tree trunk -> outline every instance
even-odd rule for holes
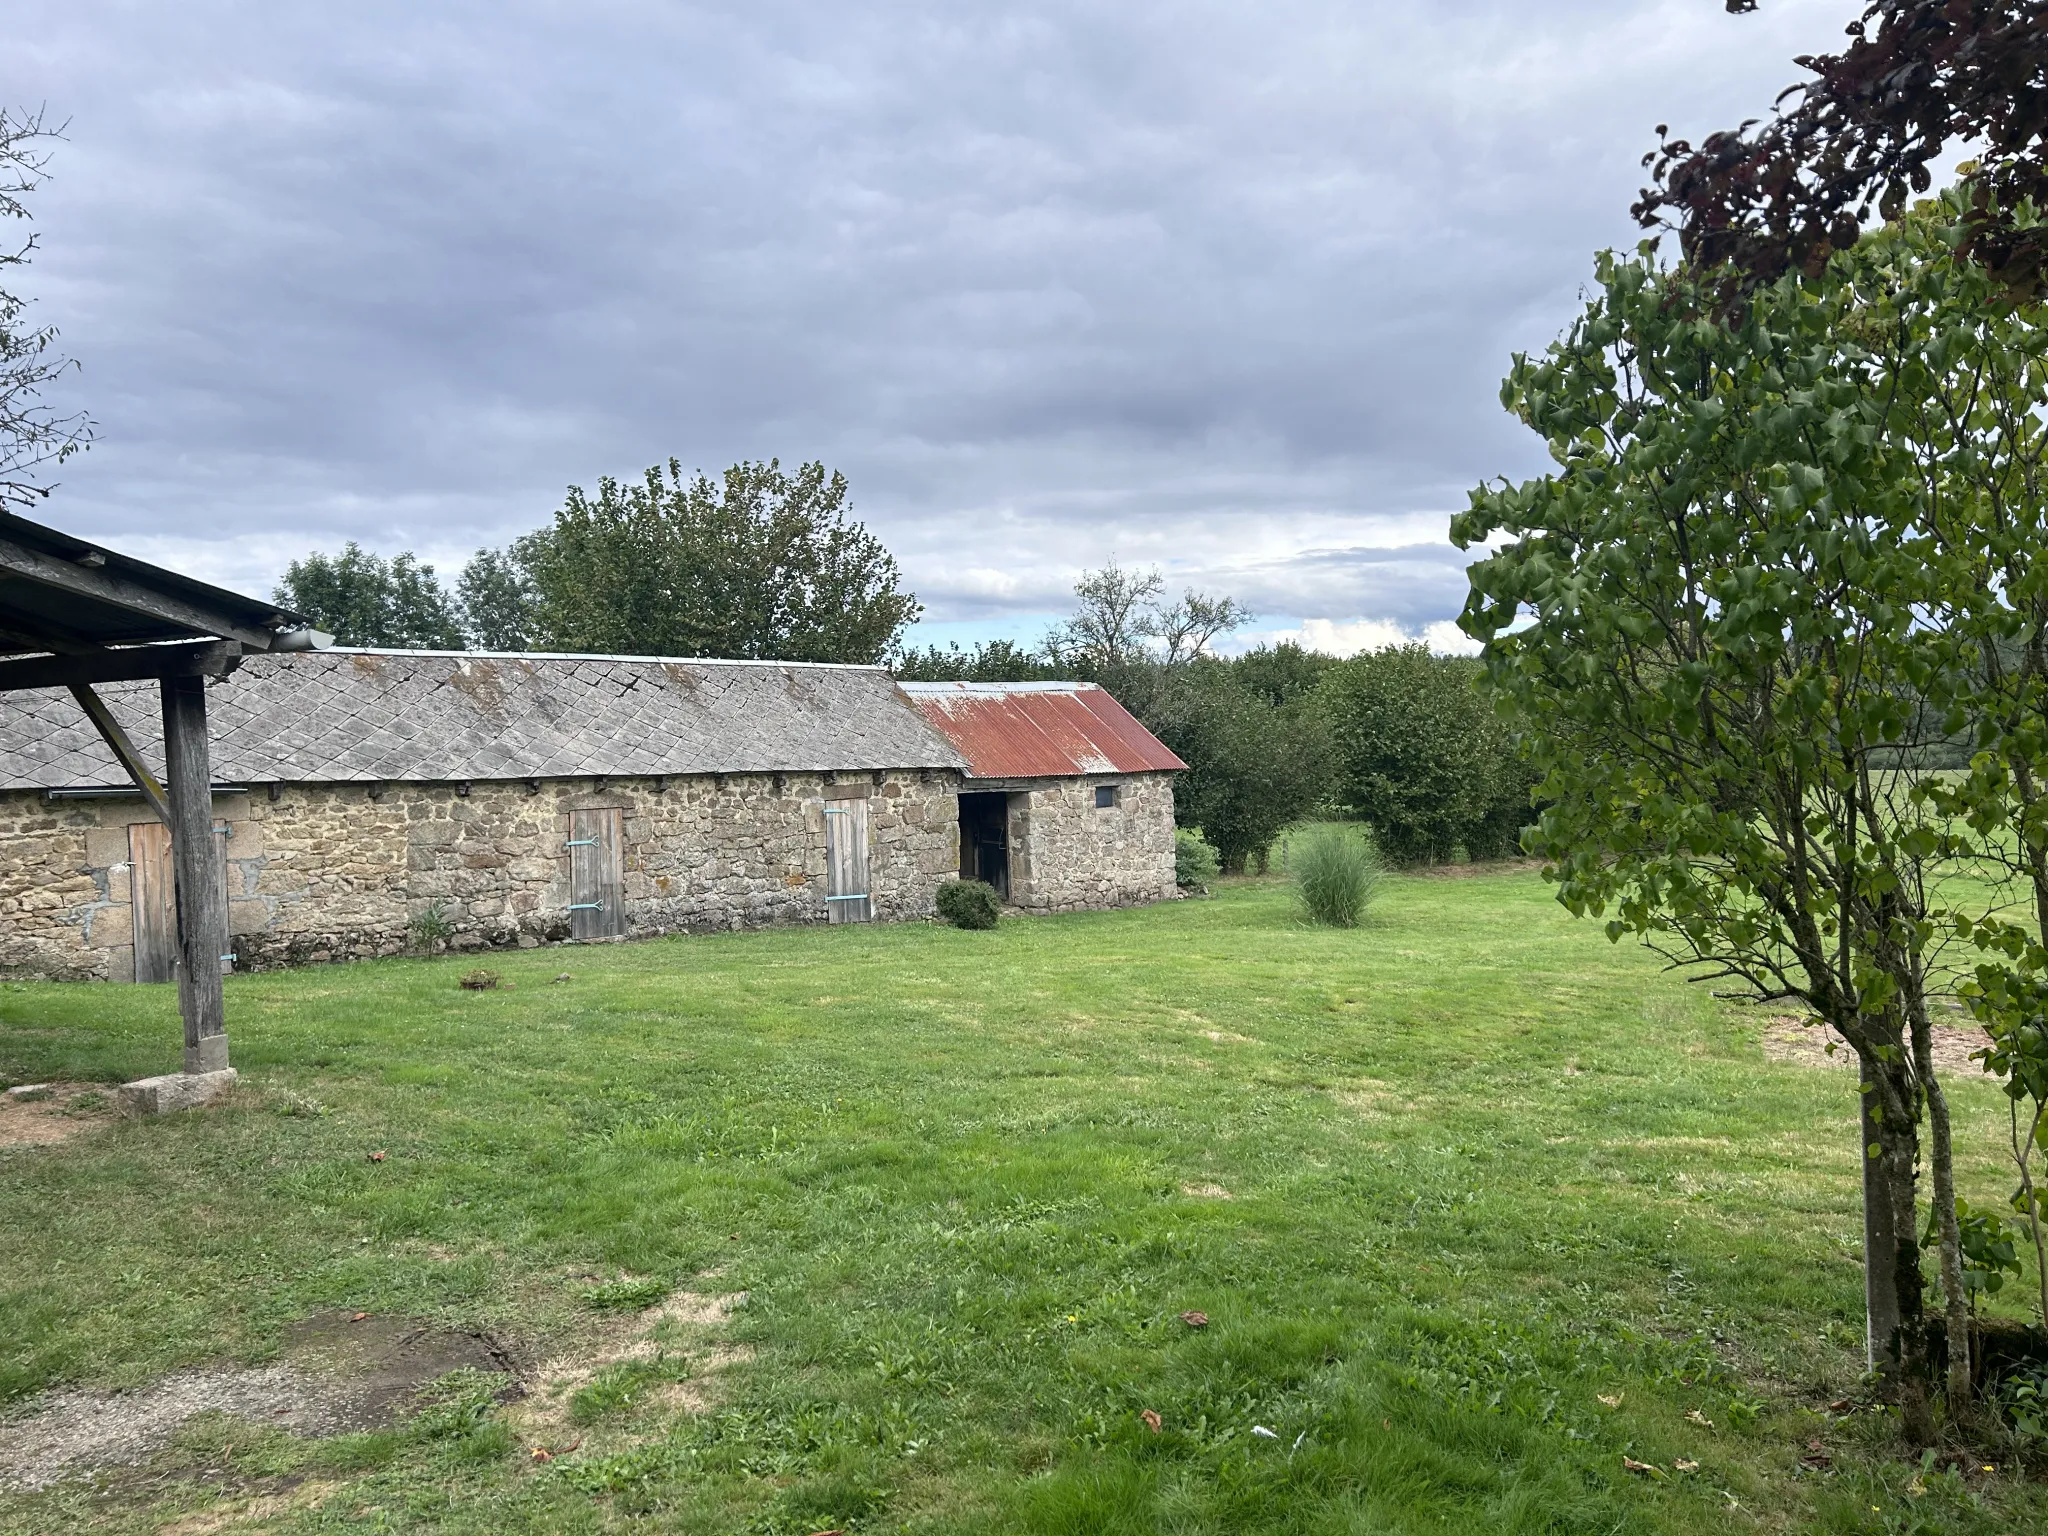
[[[1932,1443],[1933,1427],[1926,1391],[1928,1377],[1923,1316],[1923,1289],[1916,1232],[1916,1182],[1917,1138],[1912,1087],[1903,1061],[1887,1063],[1859,1048],[1861,1089],[1860,1142],[1864,1175],[1864,1246],[1867,1366],[1885,1381],[1901,1407],[1904,1433],[1916,1445]]]
[[[1963,1277],[1960,1231],[1956,1208],[1951,1122],[1945,1095],[1936,1076],[1931,1050],[1931,1030],[1923,1008],[1915,1007],[1911,1025],[1914,1056],[1927,1101],[1930,1126],[1932,1190],[1939,1240],[1939,1271],[1943,1290],[1946,1343],[1946,1394],[1952,1418],[1966,1422],[1971,1413],[1972,1386],[1970,1317]]]

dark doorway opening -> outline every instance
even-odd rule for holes
[[[961,878],[982,881],[992,886],[1006,902],[1010,895],[1008,834],[1008,795],[1000,792],[962,793],[959,797],[961,849]]]

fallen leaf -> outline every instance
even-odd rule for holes
[[[1152,1433],[1157,1434],[1161,1432],[1163,1422],[1160,1415],[1155,1411],[1149,1408],[1141,1411],[1140,1417]]]
[[[1206,1313],[1198,1310],[1190,1310],[1180,1314],[1180,1320],[1191,1329],[1199,1329],[1206,1328],[1210,1322]]]
[[[1698,1471],[1699,1463],[1695,1460],[1679,1458],[1674,1461],[1674,1469],[1681,1473],[1691,1473]]]
[[[1694,1409],[1687,1412],[1684,1416],[1687,1421],[1708,1428],[1714,1428],[1713,1423],[1700,1410]]]
[[[367,1320],[370,1315],[366,1312],[360,1311],[352,1314],[350,1321],[357,1322]]]
[[[1610,1409],[1615,1409],[1622,1405],[1625,1394],[1615,1394],[1611,1395],[1599,1394],[1596,1399],[1604,1406]]]
[[[386,1160],[387,1154],[384,1150],[377,1150],[368,1153],[368,1160],[374,1163],[380,1163]]]
[[[1622,1458],[1625,1470],[1634,1473],[1662,1479],[1667,1475],[1657,1466],[1636,1460],[1624,1454]]]
[[[1837,1414],[1845,1414],[1853,1411],[1853,1404],[1848,1399],[1840,1399],[1828,1404],[1828,1411]]]
[[[1382,1424],[1383,1432],[1391,1430],[1390,1419],[1383,1417]]]

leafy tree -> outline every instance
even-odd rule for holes
[[[1632,933],[1761,999],[1792,999],[1835,1028],[1856,1052],[1861,1075],[1869,1361],[1892,1378],[1915,1437],[1931,1434],[1916,1203],[1920,1112],[1941,1093],[1932,1071],[1926,1003],[1938,911],[1930,881],[1949,832],[1897,764],[1954,658],[1945,636],[1918,619],[1945,596],[1914,515],[1920,504],[1899,441],[1898,401],[1918,388],[1933,354],[1873,349],[1863,290],[1888,282],[1880,254],[1860,246],[1811,285],[1789,276],[1754,292],[1739,315],[1720,313],[1717,280],[1606,255],[1584,316],[1539,360],[1517,357],[1502,398],[1549,443],[1559,469],[1533,482],[1481,488],[1452,528],[1461,548],[1504,537],[1499,552],[1474,564],[1463,628],[1485,644],[1486,675],[1513,710],[1549,802],[1532,836],[1574,913],[1607,915],[1610,937]],[[1965,1320],[1953,1177],[1937,1144],[1934,1202],[1951,1321]]]
[[[82,414],[60,415],[43,402],[43,391],[75,364],[55,351],[56,328],[28,324],[28,301],[0,286],[0,506],[29,503],[49,493],[36,474],[44,466],[59,464],[91,443],[93,424]],[[41,113],[23,115],[0,108],[0,219],[29,220],[28,196],[44,181],[48,157],[43,145],[58,133],[45,127]],[[38,242],[33,233],[16,246],[0,245],[0,279],[9,268],[28,265]]]
[[[504,552],[480,548],[465,566],[458,580],[457,593],[463,628],[473,649],[496,652],[516,652],[528,649],[533,622],[531,591],[517,561]]]
[[[1532,777],[1478,686],[1480,666],[1469,658],[1438,656],[1421,643],[1384,648],[1326,668],[1318,702],[1330,721],[1337,749],[1337,799],[1371,827],[1382,854],[1394,864],[1447,863],[1461,846],[1473,859],[1501,858],[1514,851],[1522,825],[1529,819]]]
[[[785,473],[777,461],[737,463],[718,480],[685,474],[674,459],[629,485],[604,477],[593,497],[574,487],[551,525],[519,540],[512,551],[531,592],[531,640],[544,648],[570,651],[871,663],[887,655],[922,608],[901,585],[897,564],[873,533],[847,516],[848,483],[816,462]]]
[[[1043,652],[1052,666],[1084,678],[1102,670],[1139,666],[1156,660],[1172,667],[1206,655],[1216,636],[1240,628],[1253,616],[1233,598],[1207,595],[1189,589],[1171,603],[1161,603],[1164,580],[1157,570],[1135,571],[1113,563],[1085,572],[1073,590],[1079,603],[1073,616],[1047,633]]]
[[[1208,646],[1218,635],[1234,631],[1249,621],[1252,613],[1234,599],[1201,594],[1190,588],[1175,602],[1152,608],[1142,632],[1161,642],[1163,662],[1169,666],[1208,655]]]
[[[1104,679],[1104,684],[1190,767],[1176,784],[1176,820],[1181,826],[1198,827],[1216,850],[1224,873],[1242,874],[1253,861],[1263,871],[1268,850],[1282,829],[1316,809],[1328,790],[1332,753],[1328,724],[1310,695],[1280,705],[1241,683],[1230,663],[1209,659],[1169,668],[1154,662]]]
[[[1073,590],[1079,603],[1073,616],[1047,633],[1044,650],[1052,664],[1078,674],[1143,663],[1153,659],[1146,642],[1151,631],[1150,614],[1163,587],[1163,579],[1157,571],[1135,572],[1112,562],[1100,569],[1085,572]]]
[[[1873,212],[1892,220],[1931,185],[1931,169],[1951,143],[1974,143],[1979,151],[1960,228],[1961,247],[2019,292],[2038,289],[2048,253],[2048,229],[2023,212],[2029,201],[2048,205],[2048,7],[2039,0],[1869,0],[1842,53],[1795,60],[1815,76],[1783,93],[1790,104],[1761,123],[1713,134],[1698,145],[1666,138],[1650,157],[1654,181],[1633,210],[1645,228],[1676,223],[1687,260],[1699,272],[1722,269],[1765,283],[1790,270],[1818,275],[1831,252],[1852,247]],[[1759,0],[1725,0],[1730,13],[1755,11]]]
[[[438,582],[433,566],[420,564],[409,551],[387,560],[365,551],[352,539],[336,557],[316,551],[291,564],[273,594],[274,601],[307,616],[317,628],[331,631],[341,645],[460,650],[465,644],[455,606]]]
[[[2013,304],[2004,277],[1958,255],[1985,209],[1973,195],[1950,193],[1869,242],[1863,260],[1887,280],[1865,284],[1866,336],[1924,362],[1897,406],[1918,482],[1920,550],[1941,596],[1919,616],[1922,629],[1954,643],[1957,666],[1928,683],[1929,708],[1944,711],[1943,730],[1969,747],[1966,773],[1926,776],[1919,788],[1951,827],[1968,827],[1969,891],[1994,874],[1996,898],[1973,914],[1951,899],[1951,914],[1983,956],[1960,991],[1993,1043],[1981,1056],[2006,1089],[2010,1104],[2009,1143],[2019,1185],[2011,1203],[2027,1221],[2037,1261],[2042,1319],[2048,1324],[2048,1246],[2041,1227],[2048,1212],[2034,1177],[2034,1155],[2048,1147],[2048,557],[2048,326],[2039,303]],[[1995,1247],[1997,1216],[1986,1210],[1975,1217],[1980,1236]],[[1939,1135],[1947,1112],[1938,1094],[1929,1102]]]
[[[1294,642],[1281,642],[1274,645],[1261,645],[1234,658],[1231,664],[1240,684],[1265,697],[1275,705],[1286,705],[1313,693],[1337,661],[1335,657],[1309,650]]]

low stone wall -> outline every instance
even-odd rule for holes
[[[1011,904],[1028,911],[1057,912],[1136,905],[1170,898],[1175,895],[1173,778],[1168,773],[1042,780],[1010,786]],[[1106,808],[1095,805],[1098,786],[1115,786],[1119,803]]]
[[[434,909],[448,926],[450,948],[530,947],[569,935],[567,830],[571,810],[620,809],[628,937],[826,920],[824,792],[864,783],[870,791],[871,887],[878,919],[923,917],[958,861],[957,774],[916,770],[875,775],[712,775],[665,779],[481,782],[473,784],[290,785],[215,798],[223,839],[232,944],[239,970],[395,954],[409,947],[418,919]],[[127,826],[151,819],[138,798],[45,801],[39,791],[0,792],[0,974],[130,981],[134,968]]]

